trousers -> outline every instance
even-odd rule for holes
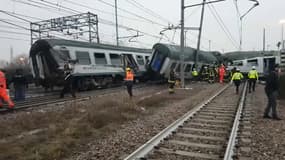
[[[249,94],[251,91],[255,91],[256,79],[249,79]]]
[[[134,96],[133,95],[132,90],[133,82],[131,81],[127,81],[125,82],[127,89],[127,91],[130,97]]]
[[[277,104],[276,100],[278,95],[278,91],[269,91],[265,90],[266,94],[268,98],[268,103],[266,108],[265,109],[264,116],[268,116],[270,111],[271,109],[272,111],[272,117],[277,117],[277,113],[276,108]]]

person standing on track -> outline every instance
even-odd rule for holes
[[[276,107],[277,105],[276,99],[277,99],[279,87],[278,82],[278,73],[279,67],[276,63],[274,70],[270,72],[270,73],[266,79],[266,81],[265,92],[268,98],[268,103],[266,109],[265,109],[263,118],[271,118],[269,115],[270,110],[272,109],[272,117],[273,119],[277,120],[281,120],[277,115]]]
[[[9,93],[8,95],[7,87],[6,78],[4,73],[0,68],[0,107],[3,107],[2,100],[3,100],[8,103],[10,109],[13,109],[14,108],[14,104],[10,98]]]
[[[25,91],[27,86],[26,83],[26,78],[23,73],[23,69],[17,69],[16,72],[17,73],[13,76],[12,81],[14,85],[15,93],[15,98],[14,96],[15,100],[14,98],[15,101],[20,101],[25,100]]]
[[[243,76],[240,72],[240,70],[241,69],[237,68],[235,73],[234,73],[232,77],[231,82],[233,81],[236,87],[236,94],[240,93],[239,92],[239,88],[242,78],[243,80]]]
[[[75,92],[74,77],[72,75],[73,68],[69,62],[66,62],[64,65],[64,76],[65,74],[64,83],[64,87],[61,92],[60,94],[60,98],[64,98],[64,94],[67,92],[70,92],[73,98],[76,98]]]
[[[221,64],[221,66],[219,68],[219,82],[222,83],[223,83],[225,74],[225,68],[223,64]]]
[[[172,69],[169,74],[169,78],[168,81],[169,85],[169,89],[167,90],[169,90],[169,94],[170,94],[174,93],[174,89],[176,78],[175,77],[175,73],[173,69]]]
[[[251,93],[251,89],[254,93],[255,89],[256,82],[258,79],[258,73],[255,68],[255,66],[252,66],[252,68],[249,72],[248,74],[249,82],[249,93]]]
[[[131,99],[133,96],[132,88],[134,79],[134,75],[130,67],[127,67],[126,70],[125,84],[127,88],[127,91]]]

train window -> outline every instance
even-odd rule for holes
[[[258,66],[258,60],[256,59],[252,59],[254,60],[247,60],[247,64],[250,66]]]
[[[91,61],[89,56],[89,52],[78,51],[74,52],[76,53],[76,58],[78,59],[78,63],[80,64],[87,65],[91,64]]]
[[[191,71],[191,67],[192,65],[191,64],[187,64],[187,65],[184,71],[186,72],[190,72]]]
[[[176,72],[180,72],[181,65],[179,63],[178,66],[176,68]]]
[[[64,63],[66,61],[70,59],[70,55],[68,50],[53,50],[55,51],[51,50],[51,52],[53,56],[56,60],[56,61],[60,63]]]
[[[144,65],[144,63],[143,56],[138,55],[137,54],[136,59],[139,65]]]
[[[176,64],[175,62],[173,63],[172,64],[170,68],[170,70],[173,70],[175,68]]]
[[[112,54],[111,52],[110,57],[112,66],[113,65],[121,65],[121,59],[119,54]]]
[[[237,61],[232,63],[234,64],[232,65],[237,66],[243,66],[243,62],[241,61]]]
[[[106,58],[104,53],[94,53],[95,61],[96,64],[107,64]]]

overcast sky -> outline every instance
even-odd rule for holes
[[[153,44],[159,42],[180,44],[180,30],[173,30],[165,31],[161,39],[159,34],[168,24],[179,25],[181,11],[180,6],[181,0],[118,0],[118,20],[120,25],[141,31],[139,34],[144,36],[133,39],[136,42],[128,42],[129,39],[121,39],[119,44],[123,45],[147,48],[151,48]],[[99,19],[99,36],[102,43],[108,43],[115,44],[115,25],[106,25],[105,20],[111,21],[115,23],[114,8],[107,4],[114,4],[114,0],[1,0],[0,10],[28,16],[32,17],[22,17],[32,22],[75,14],[80,12],[85,13],[89,11],[98,15]],[[240,22],[237,15],[237,9],[234,4],[236,0],[228,0],[205,6],[205,14],[202,38],[201,49],[206,50],[216,50],[222,52],[226,52],[238,50],[240,37],[239,36]],[[266,28],[266,49],[277,49],[276,45],[281,39],[281,27],[280,20],[285,18],[285,0],[259,0],[260,5],[255,8],[243,18],[243,41],[242,50],[262,50],[262,36],[263,28]],[[29,23],[0,12],[0,59],[9,60],[11,47],[15,56],[24,53],[28,55],[30,46],[30,31],[23,28],[29,28]],[[201,7],[194,7],[185,9],[185,27],[198,27],[200,18]],[[253,6],[254,2],[247,0],[237,0],[238,9],[241,15]],[[186,41],[187,45],[196,48],[198,31],[188,31],[186,35],[187,37]],[[123,28],[119,28],[119,37],[134,35],[137,33]],[[202,0],[185,0],[185,5],[189,5],[202,2]],[[15,24],[19,26],[14,26],[4,22]],[[218,19],[223,20],[218,23]],[[222,22],[225,27],[221,27]],[[57,6],[51,5],[56,3]],[[74,5],[78,3],[81,5]],[[63,6],[68,8],[62,8]]]

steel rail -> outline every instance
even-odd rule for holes
[[[161,141],[168,136],[186,121],[191,117],[193,117],[195,113],[196,113],[200,110],[215,98],[219,95],[226,89],[230,86],[228,85],[227,85],[221,89],[208,99],[204,101],[200,104],[194,108],[192,109],[170,125],[144,144],[132,153],[127,157],[123,160],[139,160],[145,157],[148,153],[154,149],[154,147],[158,145]]]
[[[224,160],[233,160],[233,158],[235,146],[237,142],[237,136],[241,118],[241,115],[243,110],[246,97],[247,85],[247,81],[246,81],[244,86],[242,96],[240,101],[239,102],[239,106],[237,111],[236,114],[235,118],[229,139],[226,151],[224,155]]]

